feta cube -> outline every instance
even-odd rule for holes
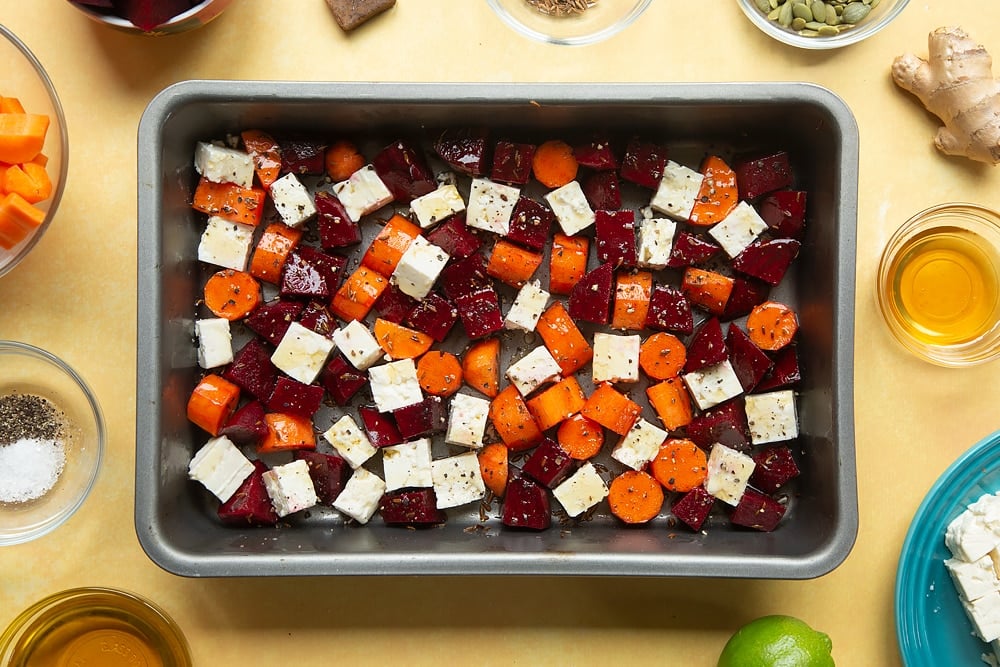
[[[969,562],[975,562],[986,555],[998,545],[998,536],[973,512],[965,511],[948,524],[945,534],[945,543],[955,558]]]
[[[419,301],[424,299],[431,290],[435,282],[448,261],[449,255],[443,249],[431,243],[421,236],[416,236],[404,252],[392,274],[391,280],[402,292]]]
[[[544,384],[558,380],[561,376],[561,368],[552,356],[548,349],[543,345],[535,348],[525,356],[510,365],[506,372],[506,377],[515,386],[522,396],[526,396],[536,389]]]
[[[299,459],[283,465],[276,466],[262,475],[265,488],[279,517],[284,517],[296,512],[315,506],[319,501],[309,471],[307,461]]]
[[[466,221],[467,226],[495,233],[504,237],[508,232],[511,218],[515,206],[520,195],[520,190],[514,187],[494,182],[485,178],[473,178],[471,186]]]
[[[637,265],[642,268],[657,270],[663,269],[667,266],[672,249],[676,226],[674,221],[664,218],[650,218],[643,221],[640,227],[639,236],[639,245],[637,253]]]
[[[351,416],[345,414],[322,435],[352,468],[358,468],[373,456],[376,452],[365,432],[358,426]]]
[[[199,482],[222,502],[228,501],[241,485],[254,471],[254,466],[242,453],[228,437],[220,436],[211,439],[198,451],[189,463],[188,472],[189,478]]]
[[[705,489],[711,495],[733,506],[737,506],[745,491],[756,464],[750,456],[716,442],[712,447],[707,464],[707,478],[705,482]]]
[[[708,232],[731,258],[737,256],[759,236],[768,226],[753,207],[745,201],[741,201],[727,217],[710,228]]]
[[[561,228],[566,235],[574,235],[594,224],[595,220],[595,214],[585,196],[579,183],[575,180],[547,193],[544,197],[552,210]]]
[[[386,489],[386,484],[380,477],[364,468],[357,468],[353,473],[342,491],[335,500],[333,504],[334,508],[358,522],[364,525],[373,516]]]
[[[415,441],[382,448],[383,462],[383,469],[385,477],[386,491],[392,491],[404,488],[425,488],[433,486],[431,440],[426,437]]]
[[[311,330],[296,322],[292,322],[271,356],[272,363],[279,369],[294,379],[304,384],[311,384],[319,374],[336,345],[333,340]]]
[[[347,180],[334,184],[333,191],[343,205],[352,221],[359,222],[363,216],[373,212],[393,201],[392,194],[378,175],[373,166],[369,164],[355,172]]]
[[[195,151],[194,165],[198,174],[213,182],[222,183],[232,183],[248,189],[253,186],[254,169],[252,161],[248,153],[234,149],[206,142],[198,142]]]
[[[729,361],[726,360],[717,364],[684,374],[683,379],[699,409],[704,410],[741,394],[743,390],[742,386]]]
[[[966,601],[974,601],[991,592],[1000,590],[1000,581],[994,568],[993,560],[987,555],[972,563],[952,558],[943,562],[962,598]]]
[[[560,503],[568,516],[575,517],[585,512],[607,497],[609,490],[608,486],[591,463],[587,462],[563,482],[553,489],[553,495]]]
[[[668,432],[650,423],[640,417],[633,425],[627,434],[623,437],[612,451],[611,457],[627,466],[636,470],[640,470],[657,455],[661,446],[668,436]]]
[[[504,325],[506,329],[530,332],[534,331],[541,316],[544,311],[551,294],[541,288],[538,279],[527,283],[520,289],[505,319]]]
[[[458,393],[451,398],[449,419],[446,435],[446,443],[481,449],[483,445],[483,437],[489,414],[490,402],[484,398]]]
[[[972,602],[962,600],[962,604],[972,624],[977,635],[985,642],[992,642],[1000,637],[1000,592],[994,591]]]
[[[687,167],[668,160],[659,184],[649,206],[654,210],[677,220],[686,222],[689,218],[697,199],[704,177],[703,175]]]
[[[284,224],[290,227],[298,227],[312,218],[317,212],[312,195],[293,173],[289,173],[272,183],[269,192],[273,203]]]
[[[358,370],[366,370],[376,363],[382,356],[382,349],[374,336],[364,324],[357,320],[353,320],[344,327],[335,331],[332,335],[336,347],[343,353],[345,358]]]
[[[465,210],[465,203],[455,184],[442,184],[435,190],[412,200],[410,206],[421,228],[427,229],[455,214]]]
[[[752,443],[755,445],[794,439],[798,434],[794,392],[789,389],[761,394],[748,394],[745,398],[745,406]]]
[[[380,412],[388,412],[417,403],[424,399],[417,375],[415,364],[412,359],[404,359],[369,368],[369,378],[374,402]]]
[[[218,216],[209,216],[206,227],[201,237],[197,252],[198,260],[210,264],[239,271],[245,271],[253,242],[254,227],[230,221]]]
[[[195,334],[198,340],[198,361],[200,366],[205,369],[211,369],[225,365],[233,361],[232,341],[229,320],[221,317],[195,320]]]
[[[432,466],[433,485],[438,509],[444,509],[454,507],[481,500],[485,493],[485,485],[482,478],[478,457],[474,451],[433,461]]]
[[[596,332],[593,339],[593,359],[592,363],[593,381],[595,385],[604,382],[637,382],[639,378],[639,366],[638,361],[641,343],[640,335],[620,335]]]

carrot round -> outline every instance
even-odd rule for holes
[[[661,446],[657,455],[650,464],[650,471],[654,478],[669,491],[687,492],[702,484],[707,477],[707,458],[705,452],[689,439],[668,439]]]
[[[261,303],[261,291],[258,282],[248,273],[231,269],[224,269],[216,273],[207,280],[204,289],[204,301],[209,310],[218,317],[233,321],[243,319]]]
[[[664,500],[663,490],[659,482],[646,472],[633,470],[629,470],[616,477],[610,484],[608,498],[612,514],[624,522],[630,524],[645,523],[657,516],[661,510]]]
[[[446,397],[453,395],[461,387],[463,380],[463,372],[461,363],[456,356],[450,353],[436,350],[432,350],[421,356],[416,365],[419,384],[426,393],[437,396]]]
[[[543,143],[536,149],[532,161],[532,170],[537,181],[550,188],[558,188],[575,179],[578,169],[578,164],[571,146],[560,140],[551,140]]]
[[[482,478],[487,488],[497,497],[503,497],[506,488],[508,477],[508,468],[509,454],[507,446],[501,443],[494,443],[483,446],[478,455]]]
[[[791,308],[784,304],[772,301],[767,301],[754,307],[748,317],[747,324],[747,331],[750,338],[758,347],[764,350],[773,351],[781,349],[790,343],[798,330],[797,318]]]
[[[240,390],[237,385],[215,374],[208,374],[196,385],[189,398],[186,409],[186,414],[189,420],[215,437],[236,408],[240,397]]]
[[[574,460],[585,460],[596,456],[600,451],[604,443],[604,432],[600,424],[578,413],[561,423],[557,431],[557,441],[570,455]]]
[[[405,359],[415,359],[427,352],[433,342],[432,338],[426,334],[393,322],[379,318],[374,324],[373,333],[380,346],[386,354],[394,360]]]
[[[664,332],[659,332],[648,337],[642,344],[640,348],[639,363],[644,372],[651,378],[657,380],[664,380],[677,375],[683,367],[686,361],[686,349],[682,342],[674,335]]]
[[[347,179],[355,172],[364,167],[366,163],[365,159],[360,153],[353,143],[345,140],[340,140],[328,147],[325,156],[325,168],[330,178],[335,181],[342,181]]]
[[[462,363],[463,375],[466,385],[490,398],[495,398],[499,392],[500,362],[500,348],[501,344],[499,338],[488,338],[475,343],[464,353]]]

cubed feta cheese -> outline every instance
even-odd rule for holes
[[[402,292],[419,301],[424,299],[431,290],[435,282],[447,263],[449,256],[443,249],[431,243],[421,236],[416,236],[404,252],[392,274],[391,280]]]
[[[445,184],[440,186],[435,190],[412,200],[410,206],[421,228],[426,229],[431,227],[451,216],[465,210],[465,203],[455,184]]]
[[[683,379],[699,409],[704,410],[739,395],[743,391],[742,386],[729,361],[726,360],[717,364],[684,374]]]
[[[972,602],[962,600],[963,607],[972,623],[977,635],[985,642],[992,642],[1000,637],[1000,592],[994,591]]]
[[[353,473],[342,491],[334,501],[333,507],[344,514],[352,518],[359,523],[364,524],[373,516],[386,489],[386,484],[380,477],[364,468],[357,468]]]
[[[538,279],[525,284],[520,290],[506,316],[504,324],[506,329],[519,330],[527,332],[533,332],[549,300],[550,293],[541,288]]]
[[[226,436],[220,436],[209,440],[193,457],[189,464],[188,474],[191,479],[199,482],[222,502],[228,501],[244,481],[254,470],[254,466]]]
[[[233,362],[232,340],[229,320],[222,318],[209,318],[195,320],[195,333],[198,340],[198,361],[200,366],[205,369],[215,368]]]
[[[796,412],[794,394],[793,390],[782,390],[759,394],[748,394],[745,398],[745,408],[752,442],[756,445],[793,439],[798,436]]]
[[[1000,590],[1000,581],[994,568],[993,561],[988,555],[972,563],[952,558],[945,560],[944,564],[961,596],[967,601],[974,601],[991,592]]]
[[[472,181],[467,211],[466,224],[471,227],[505,236],[509,230],[510,220],[515,206],[520,195],[520,190],[514,187],[494,182],[485,178],[474,178]]]
[[[289,173],[273,182],[269,190],[272,201],[284,224],[290,227],[298,227],[315,216],[317,212],[312,195],[293,173]]]
[[[272,363],[278,368],[294,379],[304,384],[311,384],[320,373],[335,345],[333,340],[311,330],[296,322],[292,322],[270,358]]]
[[[628,432],[618,443],[611,453],[612,458],[635,470],[640,470],[657,455],[661,446],[668,436],[668,432],[639,417]]]
[[[509,366],[506,372],[506,376],[517,389],[522,396],[526,396],[542,385],[560,379],[562,369],[545,346],[538,346],[526,355]]]
[[[741,201],[727,217],[709,229],[708,234],[715,238],[726,253],[731,257],[736,257],[760,235],[767,227],[767,223],[761,218],[753,207],[745,201]]]
[[[458,506],[480,500],[485,494],[485,485],[482,478],[478,457],[474,451],[433,461],[432,466],[433,483],[438,509],[444,509]]]
[[[574,235],[594,224],[595,220],[595,214],[588,202],[579,183],[574,180],[548,193],[544,197],[552,210],[561,228],[566,235]]]
[[[965,511],[948,524],[945,535],[945,543],[955,558],[969,562],[975,562],[987,554],[998,545],[998,536],[973,512]]]
[[[426,437],[415,441],[382,448],[383,462],[383,469],[385,477],[386,491],[392,491],[404,488],[424,488],[433,486],[432,467],[431,440]]]
[[[206,142],[198,142],[196,146],[194,165],[198,174],[213,182],[222,183],[232,183],[248,189],[253,185],[254,169],[251,158],[246,152]]]
[[[322,435],[352,468],[358,468],[374,455],[376,451],[366,434],[349,415],[344,415]]]
[[[451,400],[449,419],[446,435],[446,443],[474,448],[480,448],[483,444],[483,437],[488,417],[490,403],[487,399],[459,393],[453,396]]]
[[[672,161],[668,161],[666,165],[661,179],[650,205],[651,209],[677,220],[686,222],[689,218],[697,199],[704,178],[702,174]]]
[[[705,482],[705,490],[713,496],[733,506],[737,506],[745,491],[756,464],[751,457],[716,442],[712,447],[707,464],[707,478]]]
[[[201,237],[197,253],[199,261],[214,265],[239,271],[245,271],[253,241],[254,227],[230,221],[218,216],[209,216],[206,227]]]
[[[284,517],[296,512],[313,507],[319,503],[315,490],[314,484],[309,473],[308,463],[304,460],[296,460],[286,464],[276,466],[262,475],[265,488],[279,517]]]
[[[382,349],[374,336],[364,324],[357,320],[353,320],[344,327],[335,331],[332,336],[336,346],[343,354],[346,359],[358,370],[366,370],[376,363],[382,356]]]
[[[568,516],[575,517],[585,512],[607,497],[609,490],[608,486],[592,464],[588,461],[563,482],[553,489],[553,495],[560,503]]]
[[[374,402],[380,412],[388,412],[417,403],[424,399],[417,376],[415,364],[412,359],[404,359],[369,368],[370,383]]]
[[[360,221],[363,216],[373,212],[393,201],[392,194],[378,175],[373,166],[369,164],[355,172],[347,180],[334,184],[333,191],[345,208],[350,218],[355,222]]]
[[[640,335],[620,335],[596,332],[593,339],[593,359],[592,363],[593,381],[595,385],[604,382],[637,382],[639,378],[639,366],[638,361],[641,343]]]
[[[665,218],[652,218],[643,220],[639,232],[639,245],[637,253],[637,265],[642,268],[657,270],[663,269],[667,266],[672,249],[674,236],[676,231],[676,222]]]

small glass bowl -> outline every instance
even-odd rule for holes
[[[881,0],[855,27],[844,30],[833,36],[817,35],[807,36],[790,27],[784,27],[774,20],[770,20],[765,12],[758,7],[758,0],[738,0],[740,7],[753,24],[769,36],[783,43],[804,49],[821,50],[838,48],[858,43],[879,32],[895,19],[908,4],[908,0]]]
[[[0,637],[0,664],[10,667],[29,667],[34,664],[57,665],[99,665],[103,667],[124,667],[134,665],[158,665],[162,667],[190,667],[192,663],[188,645],[179,627],[165,612],[149,601],[135,594],[112,589],[92,587],[72,589],[54,594],[36,603],[16,617]]]
[[[522,35],[546,43],[577,46],[595,43],[613,36],[634,22],[650,5],[653,0],[598,0],[584,11],[570,15],[558,16],[545,14],[524,0],[487,0],[488,4],[503,22]]]
[[[47,115],[50,120],[42,152],[48,159],[45,167],[52,186],[51,195],[36,206],[46,212],[44,221],[11,248],[7,249],[0,247],[0,277],[10,271],[26,257],[48,228],[57,211],[62,195],[67,174],[68,156],[68,145],[66,120],[54,86],[40,63],[24,43],[4,26],[0,24],[0,96],[15,97],[21,102],[26,112],[32,114]]]
[[[891,333],[908,350],[924,360],[946,367],[963,367],[984,363],[1000,357],[1000,214],[983,206],[967,203],[946,203],[929,208],[913,216],[896,231],[885,247],[878,267],[876,291],[879,307]]]
[[[102,412],[94,395],[82,378],[70,367],[52,354],[33,346],[14,341],[0,341],[0,395],[23,394],[42,396],[63,413],[65,462],[62,472],[50,490],[36,499],[19,502],[0,502],[0,546],[23,543],[47,534],[65,522],[82,504],[93,487],[101,464],[106,435]]]
[[[201,27],[217,17],[231,4],[232,0],[205,0],[197,5],[165,22],[152,31],[144,31],[128,20],[112,13],[108,10],[102,10],[92,7],[72,2],[70,4],[93,20],[127,33],[154,36],[160,36],[180,33]]]

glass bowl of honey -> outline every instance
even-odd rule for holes
[[[889,240],[882,255],[877,274],[877,296],[880,309],[892,334],[906,349],[929,362],[948,367],[963,367],[987,362],[1000,356],[1000,214],[986,207],[970,203],[946,203],[929,208],[915,215],[902,225]]]

